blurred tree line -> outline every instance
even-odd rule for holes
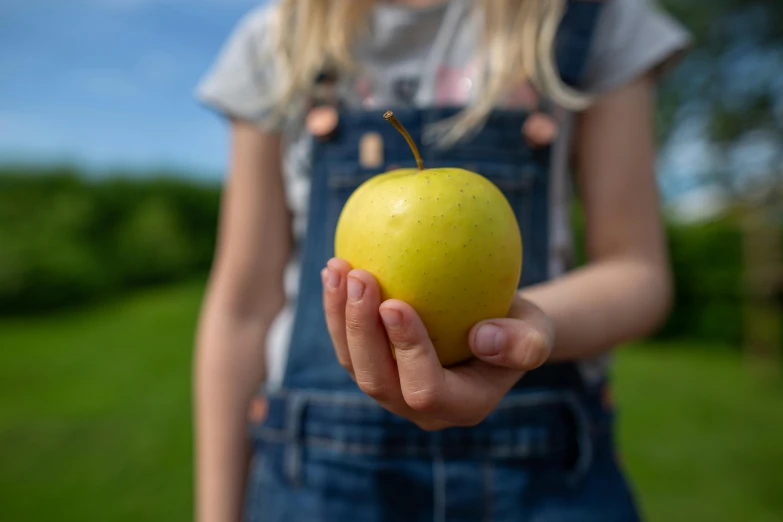
[[[219,187],[171,178],[126,179],[111,177],[88,179],[74,171],[62,168],[6,168],[0,170],[0,313],[11,314],[45,312],[103,299],[142,286],[172,282],[205,274],[211,263],[214,248],[219,200]],[[692,226],[669,224],[669,236],[677,291],[675,311],[660,335],[738,344],[742,336],[742,230],[735,216],[729,216]],[[582,228],[576,211],[576,229]]]
[[[219,199],[218,188],[170,178],[136,180],[108,177],[90,181],[70,168],[7,167],[0,168],[0,313],[40,312],[87,302],[114,294],[129,288],[181,279],[206,271],[212,256]]]
[[[783,3],[779,0],[662,0],[663,5],[693,33],[694,45],[684,60],[662,87],[659,98],[658,121],[659,138],[664,146],[685,137],[702,139],[708,144],[709,167],[690,174],[692,184],[704,184],[717,186],[724,190],[734,202],[765,208],[780,209],[779,204],[783,196],[783,68]]]

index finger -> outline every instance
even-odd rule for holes
[[[424,325],[420,318],[413,308],[405,302],[392,299],[383,303],[379,310],[389,338],[394,346],[398,369],[400,385],[406,402],[413,410],[429,413],[437,411],[443,403],[445,372],[440,362]]]
[[[399,382],[388,339],[382,325],[378,311],[381,300],[381,290],[374,276],[365,270],[352,270],[348,276],[348,298],[345,308],[345,328],[348,347],[357,383],[364,392],[383,404],[404,403],[401,396]]]
[[[345,326],[345,312],[347,292],[346,287],[347,275],[351,269],[350,265],[342,259],[333,258],[328,261],[327,266],[321,274],[324,281],[323,302],[327,327],[340,365],[353,376],[353,369],[348,347]]]

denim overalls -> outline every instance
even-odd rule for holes
[[[392,166],[416,166],[405,140],[382,117],[383,111],[340,111],[337,131],[327,140],[315,142],[307,232],[300,254],[302,262],[299,297],[282,391],[270,393],[267,421],[254,428],[254,453],[246,499],[248,520],[265,522],[484,521],[637,521],[633,499],[615,460],[611,409],[603,399],[603,386],[586,385],[575,363],[548,364],[525,375],[491,415],[476,427],[427,432],[383,409],[361,392],[336,359],[324,318],[320,272],[332,254],[337,218],[349,195],[364,181]],[[523,235],[524,255],[521,287],[548,280],[549,224],[549,147],[534,149],[526,146],[520,131],[527,115],[518,111],[494,111],[484,127],[466,142],[445,150],[421,143],[426,126],[454,114],[457,109],[400,109],[389,106],[418,144],[426,167],[450,166],[467,168],[490,178],[503,192],[514,209]],[[578,85],[600,3],[589,1],[572,1],[558,35],[557,62],[565,82]],[[384,166],[365,170],[358,162],[359,141],[368,132],[379,133],[383,140]]]

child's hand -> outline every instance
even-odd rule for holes
[[[515,301],[508,318],[485,321],[474,326],[469,335],[470,346],[477,358],[445,370],[441,365],[421,320],[412,307],[399,300],[381,302],[379,285],[371,274],[362,270],[352,270],[346,261],[334,258],[322,272],[326,318],[339,362],[353,377],[361,389],[393,413],[408,418],[425,430],[437,430],[452,426],[471,426],[480,423],[527,370],[533,369],[544,363],[548,357],[553,343],[553,329],[550,321],[540,309],[520,298]],[[394,345],[396,362],[389,348],[389,340]]]

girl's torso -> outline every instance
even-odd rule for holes
[[[255,449],[248,489],[248,519],[265,521],[444,520],[636,521],[638,515],[617,462],[612,437],[612,407],[605,385],[606,359],[545,366],[527,374],[485,421],[475,428],[454,428],[430,434],[391,414],[362,394],[337,362],[324,322],[319,272],[333,252],[335,221],[350,192],[368,177],[394,166],[412,164],[407,145],[380,116],[391,108],[418,140],[425,127],[470,101],[476,81],[472,62],[477,27],[464,0],[453,0],[422,12],[383,4],[374,12],[371,38],[356,47],[365,73],[338,81],[340,116],[337,130],[325,140],[313,140],[300,118],[280,130],[286,134],[285,176],[286,196],[294,218],[295,254],[286,270],[287,305],[274,323],[267,342],[269,414],[265,423],[253,427]],[[522,285],[546,281],[563,273],[570,265],[568,158],[571,145],[571,115],[542,99],[530,85],[521,84],[475,136],[447,151],[422,144],[425,163],[465,167],[488,176],[506,195],[520,223],[525,244]],[[569,1],[554,50],[560,74],[567,83],[582,84],[587,56],[591,55],[592,88],[612,88],[666,59],[688,42],[683,31],[648,5],[650,0]],[[264,93],[275,91],[276,71],[270,59],[271,8],[263,8],[246,18],[225,48],[222,57],[199,90],[202,99],[216,108],[264,125],[275,101]],[[358,160],[358,145],[364,135],[375,131],[383,138],[382,164],[365,169]],[[531,147],[522,132],[532,116],[555,126],[550,138]],[[600,42],[590,44],[598,12],[602,10]]]

